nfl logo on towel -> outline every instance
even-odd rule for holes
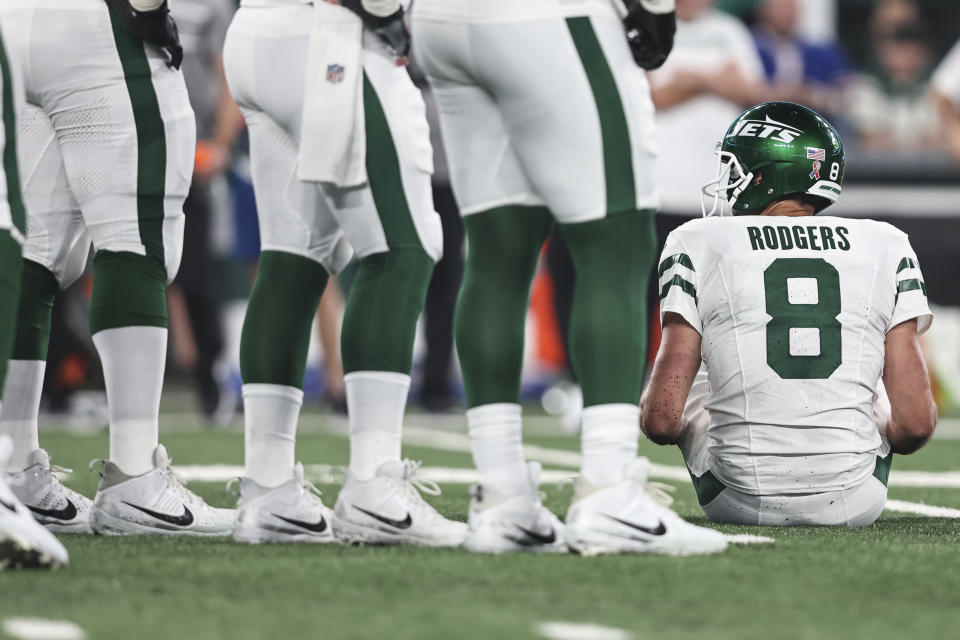
[[[806,147],[806,155],[807,159],[825,161],[825,150],[821,148],[814,148]]]
[[[332,64],[327,66],[326,78],[328,82],[336,84],[341,82],[344,78],[345,67],[338,64]]]

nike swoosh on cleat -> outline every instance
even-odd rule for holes
[[[8,510],[12,512],[16,513],[17,511],[15,504],[11,503],[9,503],[1,499],[0,500],[0,506],[2,506]]]
[[[323,533],[327,528],[327,523],[322,515],[317,523],[312,523],[295,519],[288,518],[274,513],[270,513],[275,517],[288,523],[295,526],[314,533]]]
[[[549,534],[545,535],[525,528],[515,524],[514,526],[536,544],[543,544],[541,545],[553,544],[556,540],[555,530],[551,527]]]
[[[27,505],[31,512],[43,517],[64,521],[69,521],[74,519],[77,515],[77,510],[75,506],[69,498],[66,498],[67,503],[66,507],[57,510],[49,509],[44,509],[37,507]]]
[[[405,519],[401,520],[392,519],[367,510],[357,506],[353,506],[357,510],[392,527],[403,530],[408,529],[412,524],[412,519],[409,511],[406,515]]]
[[[175,515],[162,513],[151,510],[147,508],[123,501],[123,503],[146,514],[163,522],[177,526],[184,527],[191,525],[194,521],[194,517],[191,511],[183,504],[184,511],[182,515]]]
[[[662,536],[667,532],[666,528],[661,520],[656,528],[647,527],[611,516],[607,514],[601,514],[618,523],[636,530],[651,536]]]

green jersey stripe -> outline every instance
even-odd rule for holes
[[[19,232],[23,233],[25,229],[25,210],[20,183],[16,141],[17,128],[14,96],[13,77],[6,52],[5,44],[0,37],[0,74],[2,74],[2,112],[4,133],[3,168],[6,180],[6,192],[12,223]]]
[[[412,246],[422,246],[413,222],[401,177],[399,160],[387,119],[375,90],[365,72],[363,78],[363,91],[366,133],[366,166],[370,188],[373,196],[375,206],[389,247]]]
[[[897,290],[895,300],[898,299],[900,294],[906,292],[920,289],[925,297],[927,294],[925,283],[917,279],[907,279],[899,282],[897,286]]]
[[[668,257],[660,263],[658,271],[658,278],[663,276],[665,272],[671,268],[674,264],[678,264],[694,272],[695,270],[691,260],[687,254],[680,253]]]
[[[164,124],[152,79],[151,69],[142,41],[125,29],[114,10],[109,9],[115,43],[122,68],[136,126],[138,150],[137,159],[137,208],[140,236],[147,256],[165,263],[163,240],[163,232],[167,154]]]
[[[904,257],[900,262],[897,269],[897,273],[907,269],[916,268],[916,264],[914,260]]]
[[[623,105],[615,79],[606,59],[589,17],[567,18],[568,28],[592,90],[599,117],[603,149],[606,190],[606,212],[614,213],[636,209],[636,189],[634,179],[632,152],[629,131]]]
[[[664,300],[672,286],[676,286],[689,295],[694,298],[695,303],[697,303],[698,299],[696,287],[690,282],[679,275],[674,275],[672,279],[663,285],[660,294],[660,300]]]

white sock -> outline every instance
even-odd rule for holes
[[[244,384],[242,389],[244,406],[245,438],[245,464],[244,475],[263,487],[272,488],[282,485],[294,477],[296,432],[298,420],[303,401],[303,391],[295,387],[271,384]]]
[[[639,406],[625,403],[596,405],[585,408],[582,414],[582,428],[581,443],[582,453],[581,474],[591,483],[602,486],[615,484],[623,480],[624,468],[637,457],[639,433]]]
[[[103,366],[108,405],[110,450],[109,459],[128,475],[140,475],[154,469],[153,454],[158,445],[158,418],[165,364],[168,331],[164,328],[137,326],[110,329],[97,332],[93,338]]]
[[[368,480],[374,477],[378,468],[385,462],[400,460],[403,419],[410,382],[410,376],[393,372],[360,371],[347,374],[344,378],[349,418],[350,454],[349,470],[352,476],[360,480]]]
[[[483,486],[491,486],[503,494],[514,495],[527,492],[531,490],[522,441],[522,412],[520,404],[506,403],[495,403],[475,407],[466,411],[466,415],[474,462],[479,474],[479,483]]]
[[[46,362],[42,360],[10,360],[2,395],[4,401],[0,413],[0,434],[10,435],[14,445],[13,453],[7,466],[8,470],[22,470],[27,465],[27,458],[31,452],[39,448],[38,433],[38,417]]]

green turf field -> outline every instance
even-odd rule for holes
[[[92,639],[202,638],[246,639],[327,638],[374,639],[435,638],[490,639],[537,638],[536,624],[547,621],[593,623],[627,630],[635,638],[813,638],[960,638],[960,520],[888,512],[876,526],[861,530],[722,528],[726,531],[773,536],[775,544],[733,547],[725,554],[705,558],[534,556],[477,556],[463,552],[392,548],[309,547],[286,545],[247,547],[224,541],[145,538],[61,537],[71,553],[71,566],[55,572],[0,573],[0,619],[32,616],[73,621]],[[241,464],[242,436],[239,430],[198,431],[188,416],[165,416],[162,437],[177,465]],[[42,434],[41,442],[61,465],[74,468],[69,485],[91,496],[98,478],[86,471],[88,460],[106,453],[105,433],[74,434],[59,432]],[[341,424],[307,415],[297,454],[306,464],[346,464],[347,448]],[[960,440],[940,439],[915,457],[895,459],[894,470],[960,471]],[[960,488],[891,488],[891,498],[960,509]],[[419,445],[407,447],[406,454],[431,467],[469,467],[469,454]],[[467,506],[467,486],[450,484],[434,502],[445,514],[464,519]],[[687,482],[677,484],[675,508],[686,517],[703,522],[691,487]],[[528,442],[552,449],[576,450],[577,440],[538,429]],[[222,483],[192,483],[192,487],[217,506],[233,504]],[[562,515],[573,488],[547,485],[548,505]],[[642,451],[658,463],[680,465],[678,452],[646,444]],[[422,423],[462,433],[462,417]],[[336,498],[336,485],[322,485],[328,504]]]

